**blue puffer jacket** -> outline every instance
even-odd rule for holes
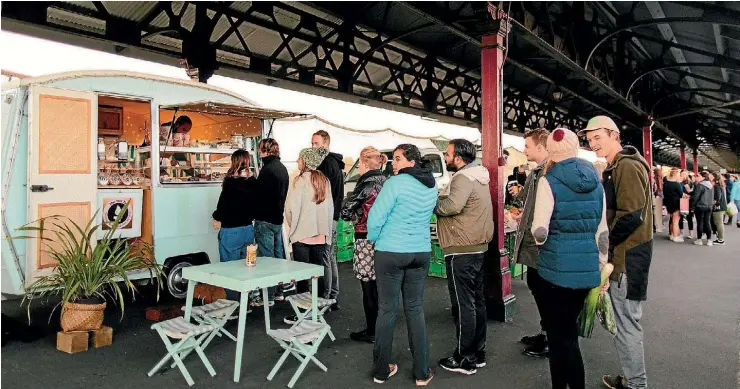
[[[417,177],[411,174],[401,173],[388,179],[385,183],[369,213],[367,222],[368,240],[375,242],[375,250],[398,253],[408,253],[431,252],[430,223],[433,210],[437,202],[438,192],[433,178],[430,173],[420,181]]]
[[[548,170],[546,177],[552,191],[554,203],[547,240],[541,247],[537,264],[538,272],[542,278],[556,285],[575,289],[592,288],[600,285],[599,256],[596,235],[603,214],[604,190],[593,166],[588,162],[579,158],[571,158],[558,163]]]

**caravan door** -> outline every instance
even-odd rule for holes
[[[53,215],[68,217],[83,228],[93,215],[96,204],[97,182],[96,140],[97,134],[97,97],[94,93],[65,90],[41,86],[31,86],[29,105],[28,203],[28,214],[30,222]],[[50,274],[57,262],[46,252],[48,246],[58,247],[56,242],[33,238],[27,240],[26,284],[32,283],[36,277]],[[52,238],[54,233],[44,233],[45,237]],[[44,228],[54,228],[48,222]]]

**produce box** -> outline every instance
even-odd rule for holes
[[[444,262],[440,263],[431,262],[430,264],[429,271],[428,275],[431,277],[444,278],[446,278],[446,267]]]

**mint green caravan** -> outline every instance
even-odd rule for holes
[[[120,210],[121,204],[129,200],[131,205],[117,234],[132,242],[137,239],[153,244],[155,260],[165,266],[167,291],[177,299],[186,296],[186,286],[181,277],[182,267],[219,261],[217,237],[211,219],[233,151],[238,148],[249,149],[255,174],[258,163],[253,150],[259,137],[268,132],[275,119],[295,116],[291,113],[265,109],[229,91],[196,82],[120,71],[84,71],[15,80],[2,85],[2,229],[2,278],[0,282],[3,299],[23,295],[26,287],[37,277],[52,272],[55,262],[40,247],[38,239],[6,239],[18,235],[17,228],[45,216],[63,215],[83,224],[95,214],[104,229]],[[147,278],[149,273],[144,270],[130,274],[131,279]]]

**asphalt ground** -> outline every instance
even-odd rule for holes
[[[656,236],[648,299],[644,306],[644,318],[646,360],[650,387],[662,389],[720,389],[740,387],[740,228],[727,227],[727,246],[704,247],[669,242],[664,233]],[[115,328],[113,346],[70,355],[55,350],[57,316],[47,325],[47,307],[34,311],[33,324],[43,337],[33,342],[12,341],[0,349],[1,385],[7,388],[184,388],[188,386],[176,368],[147,378],[146,373],[165,352],[162,342],[144,318],[144,312],[151,300],[140,297],[137,302],[127,304],[123,319],[112,309],[105,322]],[[537,389],[550,387],[548,361],[523,355],[519,339],[538,330],[538,318],[533,300],[523,280],[515,279],[513,288],[519,312],[511,323],[488,321],[488,365],[473,376],[461,376],[438,369],[430,387],[470,389],[475,387]],[[327,337],[317,356],[330,369],[326,373],[309,364],[295,388],[368,388],[376,386],[371,379],[372,345],[350,341],[348,334],[363,327],[364,319],[359,282],[352,277],[351,265],[340,264],[342,301],[340,311],[328,313],[326,317],[338,339],[332,343]],[[298,363],[291,358],[271,383],[265,379],[282,351],[264,332],[264,321],[260,314],[249,314],[241,383],[232,382],[235,344],[223,338],[214,340],[206,352],[218,375],[211,378],[194,354],[185,361],[195,381],[195,387],[242,388],[285,388]],[[429,334],[431,367],[453,350],[455,342],[446,280],[429,278],[425,310]],[[586,367],[587,388],[602,388],[601,375],[621,372],[614,345],[608,333],[597,325],[592,338],[580,340]],[[412,387],[411,362],[403,313],[399,313],[395,335],[394,356],[400,367],[399,374],[385,383],[385,388]],[[279,303],[272,311],[273,326],[282,326],[282,317],[292,312],[287,303]],[[3,313],[25,321],[25,310],[18,310],[18,302],[7,301],[2,304]],[[235,322],[226,327],[235,331]]]

